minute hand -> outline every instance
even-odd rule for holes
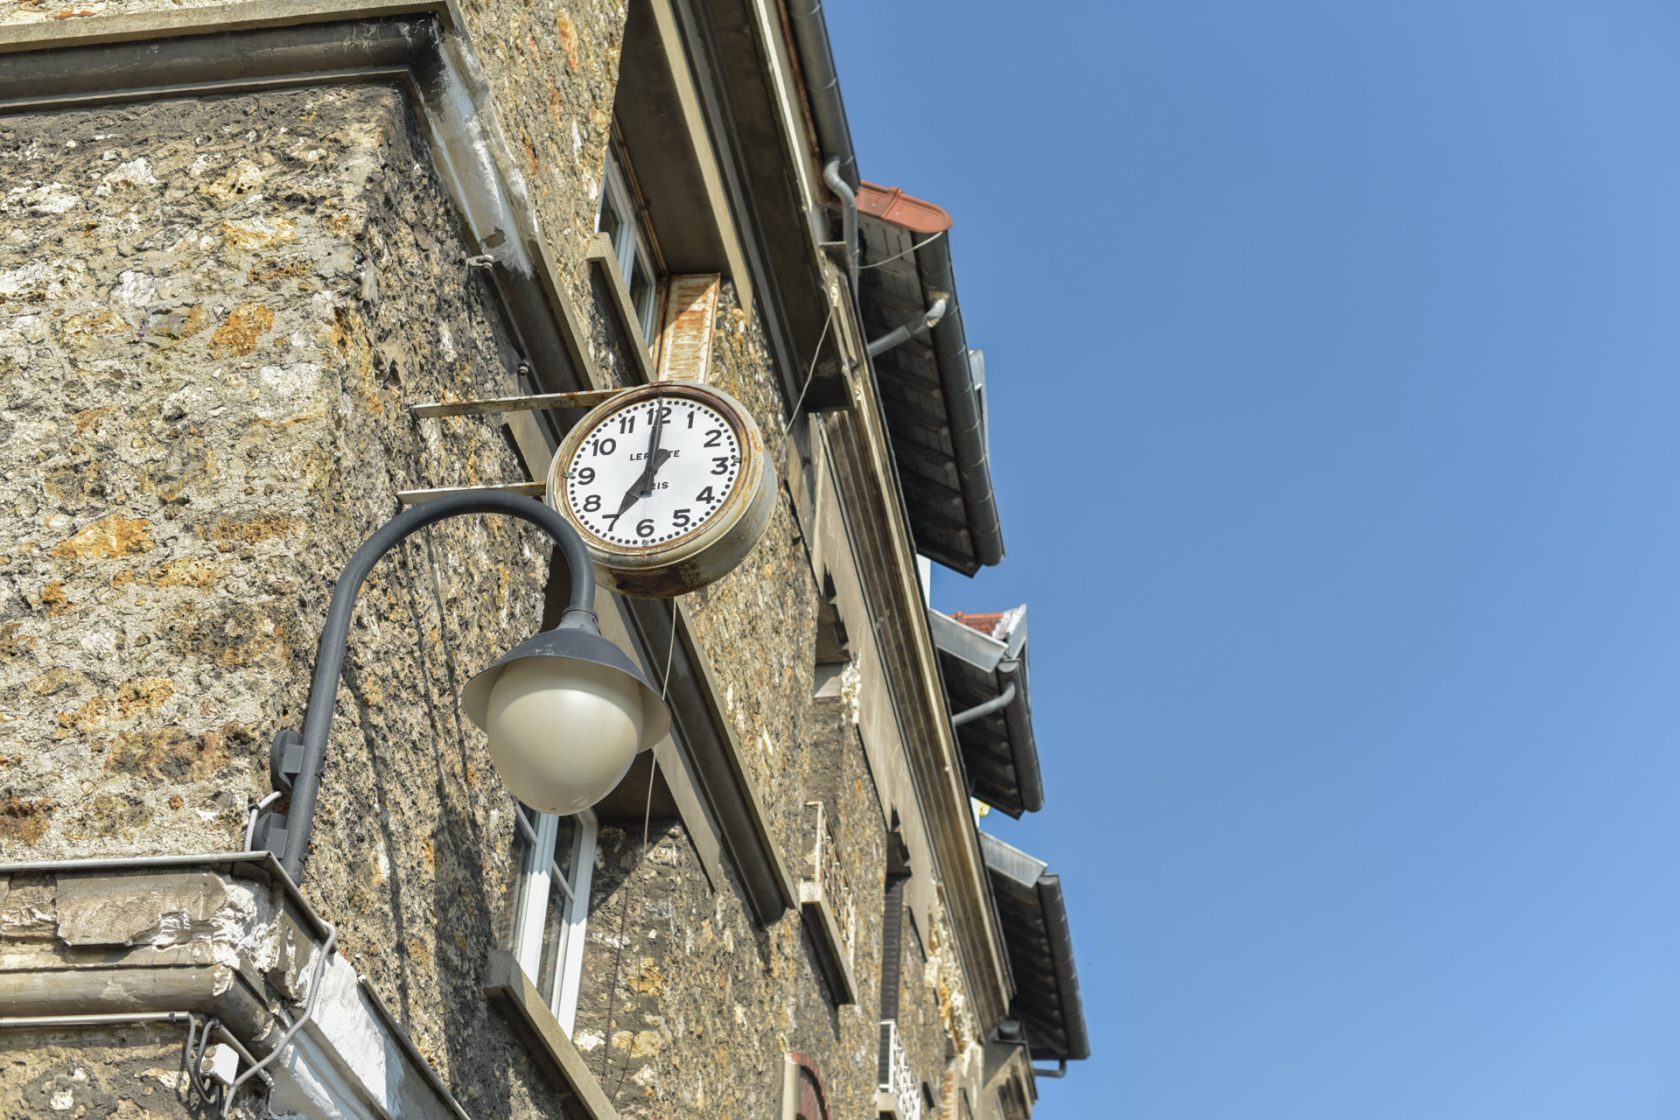
[[[660,445],[664,420],[665,407],[656,400],[654,404],[654,413],[655,417],[646,453],[646,462],[639,482],[642,497],[651,494],[653,478],[662,464],[669,455],[668,451],[662,458],[660,451]]]
[[[643,469],[624,494],[618,510],[610,516],[610,528],[616,530],[617,521],[640,499],[651,494],[652,479],[658,468],[669,456],[669,452],[660,452],[659,446],[663,424],[663,409],[656,405],[654,422],[651,431]]]

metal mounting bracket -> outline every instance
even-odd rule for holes
[[[544,482],[531,481],[525,482],[453,487],[399,491],[396,496],[404,506],[413,506],[458,493],[489,492],[500,492],[539,498],[545,497],[546,486]]]
[[[408,406],[410,414],[417,419],[456,416],[471,416],[513,412],[592,408],[621,394],[625,389],[610,389],[417,403]],[[454,494],[469,492],[502,492],[542,499],[546,491],[545,482],[525,482],[404,490],[397,493],[398,500],[405,506],[413,506]]]
[[[270,766],[273,788],[282,793],[289,793],[297,776],[301,773],[304,759],[303,741],[299,731],[288,728],[277,733],[271,746]]]
[[[609,389],[421,403],[410,405],[409,412],[417,418],[476,415],[509,412],[577,408],[592,408],[622,393],[625,389]]]

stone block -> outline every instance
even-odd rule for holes
[[[38,877],[14,877],[9,883],[0,898],[0,939],[33,940],[52,939],[56,925],[56,909],[54,901],[54,885],[51,879]]]
[[[206,872],[171,874],[88,876],[61,879],[56,890],[58,937],[70,946],[129,946],[158,939],[178,940],[192,929],[210,931],[229,900],[228,884],[221,876]]]

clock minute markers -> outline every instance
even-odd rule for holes
[[[740,561],[760,536],[774,504],[774,469],[764,458],[752,417],[727,393],[702,386],[676,383],[627,389],[623,399],[596,409],[563,440],[549,471],[549,501],[577,525],[604,579],[631,594],[665,597],[712,582]]]
[[[644,547],[692,535],[724,508],[725,500],[734,489],[741,460],[738,439],[726,418],[705,405],[679,399],[641,403],[608,415],[590,425],[585,444],[598,456],[606,453],[605,474],[595,486],[582,485],[574,472],[567,472],[571,503],[584,527],[604,541],[617,545]],[[613,454],[615,442],[621,448],[638,415],[649,422],[645,451],[635,455]],[[613,485],[629,473],[629,483],[616,509],[601,510],[600,484]],[[643,510],[634,532],[618,533],[624,515],[637,509]],[[619,440],[607,439],[603,433],[615,423]],[[692,493],[700,508],[692,511],[686,498]],[[676,410],[686,408],[686,424]],[[675,470],[668,483],[658,481]],[[680,448],[665,447],[668,438]]]

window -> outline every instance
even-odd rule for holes
[[[611,242],[618,266],[629,293],[631,305],[642,329],[644,341],[651,347],[654,340],[658,302],[658,277],[642,211],[614,148],[609,145],[597,227]]]
[[[563,817],[539,813],[520,805],[517,809],[515,847],[519,884],[515,915],[513,951],[524,971],[548,1002],[550,1009],[566,1034],[572,1033],[577,1008],[597,825],[592,813]]]

